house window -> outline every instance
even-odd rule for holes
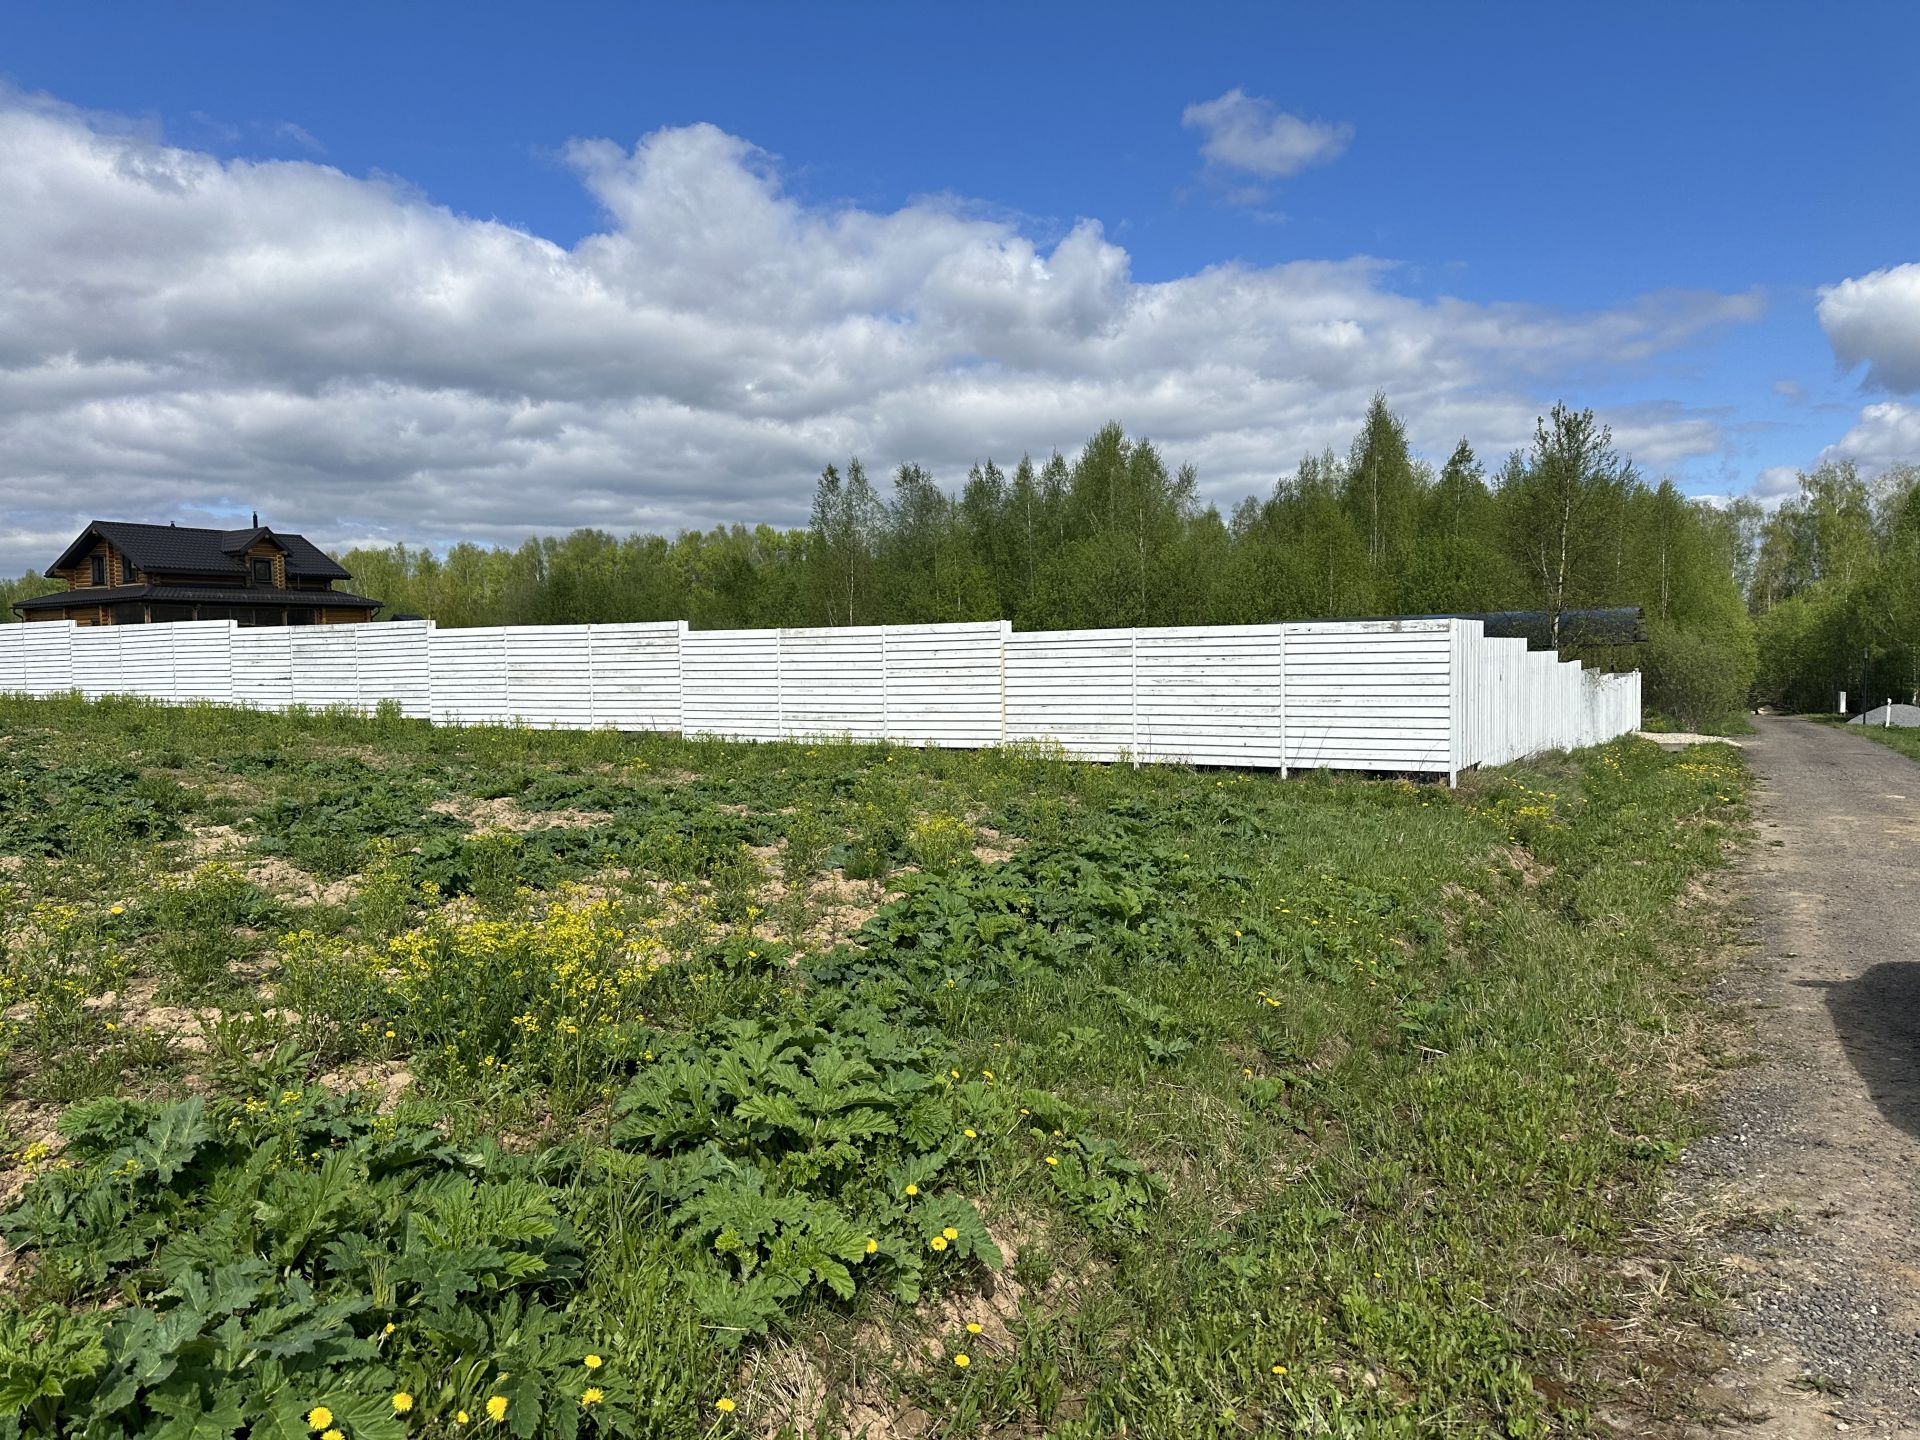
[[[273,568],[271,559],[257,558],[252,561],[252,572],[254,584],[271,586],[273,582]]]
[[[290,626],[299,625],[311,625],[315,623],[315,613],[313,609],[307,608],[292,608],[287,613],[287,622]]]
[[[107,582],[107,562],[104,554],[96,554],[91,559],[90,583],[94,586],[105,586]]]

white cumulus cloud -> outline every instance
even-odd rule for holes
[[[331,544],[366,538],[507,540],[582,525],[664,529],[731,521],[803,522],[819,467],[857,452],[877,471],[914,458],[954,483],[972,460],[1073,447],[1110,417],[1197,464],[1212,496],[1264,491],[1305,452],[1348,442],[1373,391],[1384,389],[1423,449],[1443,454],[1463,432],[1491,455],[1528,440],[1534,417],[1575,375],[1656,355],[1759,313],[1757,296],[1665,292],[1599,312],[1409,297],[1393,290],[1394,266],[1369,257],[1213,267],[1150,284],[1094,219],[1048,242],[958,203],[924,199],[890,210],[805,202],[786,190],[775,158],[708,124],[656,131],[633,145],[583,139],[565,155],[606,216],[597,231],[572,246],[442,207],[395,179],[356,177],[312,160],[225,160],[44,100],[0,93],[0,570],[46,563],[89,514],[132,519],[262,519]],[[1715,419],[1674,405],[1610,414],[1619,436],[1647,465],[1669,465],[1721,447]],[[1258,174],[1281,173],[1284,142],[1234,153]]]
[[[1202,132],[1201,154],[1210,167],[1249,174],[1271,180],[1291,176],[1310,166],[1335,160],[1349,145],[1354,134],[1352,125],[1310,120],[1279,110],[1272,102],[1235,88],[1214,99],[1188,105],[1181,116],[1184,126]]]
[[[1908,263],[1879,270],[1821,289],[1817,313],[1839,364],[1849,370],[1865,364],[1867,384],[1898,393],[1920,392],[1920,264]]]

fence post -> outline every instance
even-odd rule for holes
[[[1280,778],[1287,779],[1290,771],[1287,762],[1287,630],[1284,625],[1279,628],[1279,677],[1277,713],[1280,764],[1279,768]]]
[[[1141,764],[1141,753],[1139,727],[1138,627],[1130,627],[1130,683],[1129,687],[1130,705],[1130,760],[1136,770]]]

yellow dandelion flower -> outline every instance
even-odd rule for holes
[[[387,1322],[383,1328],[383,1335],[389,1335],[395,1333],[396,1325],[392,1322]]]
[[[736,1404],[731,1398],[723,1397],[715,1401],[715,1409],[722,1413],[730,1413],[735,1410]]]
[[[410,1393],[404,1392],[396,1392],[391,1398],[392,1409],[397,1413],[407,1413],[413,1408],[414,1400]]]
[[[1059,1164],[1057,1157],[1050,1155],[1045,1157],[1045,1163],[1050,1166],[1056,1166]]]
[[[936,1235],[928,1241],[929,1248],[937,1252],[945,1250],[949,1243],[944,1235]]]
[[[917,1184],[909,1183],[905,1188],[904,1193],[910,1197],[919,1195],[919,1188]]]
[[[968,1367],[971,1363],[970,1357],[964,1353],[958,1353],[953,1358],[953,1362],[956,1367],[963,1369]]]
[[[970,1139],[976,1139],[977,1135],[976,1131],[970,1128],[966,1128],[963,1132],[964,1137]]]
[[[308,1414],[306,1418],[310,1429],[317,1431],[324,1431],[332,1426],[334,1416],[330,1409],[324,1406],[316,1406]]]
[[[869,1237],[866,1243],[865,1252],[870,1255],[876,1253],[879,1247],[876,1238]]]
[[[1283,1376],[1288,1373],[1287,1369],[1284,1365],[1276,1364],[1271,1367],[1271,1373],[1278,1376]]]
[[[944,1238],[950,1241],[959,1239],[959,1233],[956,1227],[947,1227],[942,1231]]]
[[[344,1440],[343,1434],[337,1427],[324,1432],[321,1440]]]
[[[581,1396],[581,1404],[586,1407],[600,1403],[604,1398],[604,1391],[598,1387],[588,1387]]]
[[[497,1422],[503,1420],[508,1408],[508,1401],[506,1397],[498,1395],[493,1395],[486,1401],[486,1410],[489,1418]]]
[[[601,1368],[604,1362],[602,1357],[597,1354],[588,1354],[583,1361],[585,1367],[591,1370]]]
[[[970,1335],[980,1335],[983,1331],[982,1325],[978,1322],[968,1322],[965,1328]]]
[[[456,1424],[463,1426],[468,1425],[470,1418],[468,1411],[460,1410],[456,1412],[455,1418]]]

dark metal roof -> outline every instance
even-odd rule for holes
[[[251,586],[184,586],[161,584],[145,584],[113,587],[91,587],[47,594],[15,602],[12,608],[21,612],[137,601],[180,604],[213,604],[237,607],[346,608],[378,609],[383,602],[341,591],[286,589]]]
[[[1648,639],[1642,607],[1614,607],[1608,608],[1564,610],[1560,617],[1560,645],[1565,646],[1606,646],[1644,643]],[[1510,611],[1461,616],[1482,621],[1487,637],[1527,639],[1531,648],[1544,649],[1552,644],[1552,616],[1550,611]]]
[[[144,573],[209,575],[246,573],[244,551],[263,539],[283,550],[287,574],[303,578],[348,579],[350,574],[301,535],[274,532],[264,525],[230,531],[207,528],[96,520],[90,523],[47,572],[50,578],[60,569],[76,562],[94,536],[107,540]]]

